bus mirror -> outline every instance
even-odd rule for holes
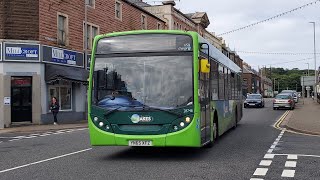
[[[208,59],[201,59],[200,62],[200,67],[201,65],[200,69],[201,73],[210,73],[210,65]]]

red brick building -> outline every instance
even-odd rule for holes
[[[53,119],[48,107],[51,97],[56,96],[60,105],[59,122],[77,121],[85,119],[86,115],[85,111],[87,74],[87,62],[84,62],[85,14],[85,0],[0,0],[0,88],[0,99],[9,99],[11,103],[6,104],[0,103],[0,128],[7,127],[16,122],[24,121],[37,124],[42,123],[51,123]],[[92,46],[92,40],[95,35],[117,31],[124,31],[146,29],[165,29],[165,22],[160,18],[128,0],[88,0],[89,4],[87,7],[87,36],[89,53]]]

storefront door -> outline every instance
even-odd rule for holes
[[[28,121],[32,122],[32,77],[12,77],[11,80],[11,121],[14,122],[19,122]]]

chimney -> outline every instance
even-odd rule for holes
[[[174,0],[165,0],[161,3],[164,5],[170,5],[175,6],[176,4]]]

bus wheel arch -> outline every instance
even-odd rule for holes
[[[218,139],[219,137],[219,127],[218,114],[216,110],[214,111],[213,124],[213,131],[214,131],[213,135],[214,141]]]

